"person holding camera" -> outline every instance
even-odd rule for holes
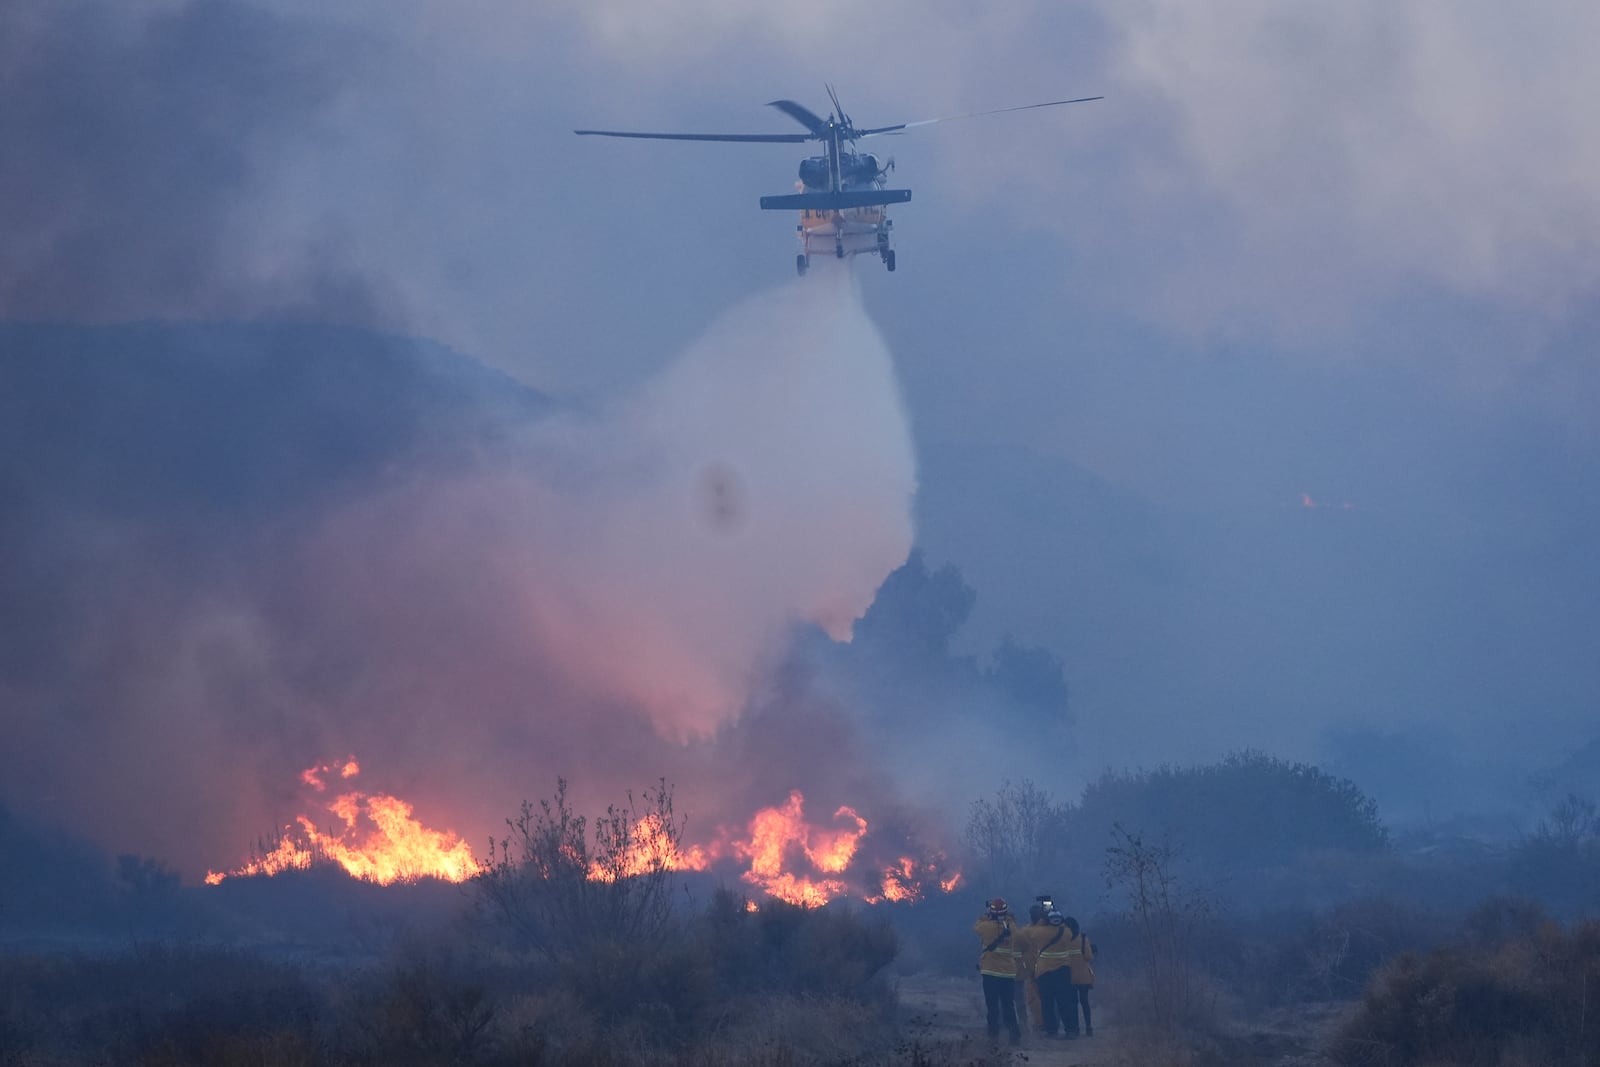
[[[1052,905],[1045,912],[1043,924],[1029,926],[1023,933],[1023,949],[1032,962],[1032,970],[1038,986],[1045,1033],[1053,1037],[1061,1033],[1068,1038],[1077,1037],[1077,1004],[1073,997],[1071,962],[1074,943],[1069,936],[1068,919]]]
[[[1044,1032],[1044,1019],[1037,979],[1034,969],[1036,960],[1032,950],[1025,950],[1019,957],[1018,983],[1026,1006],[1026,1023],[1032,1031]],[[1049,906],[1045,897],[1039,897],[1029,909],[1029,925],[1024,932],[1031,933],[1034,927],[1046,925],[1046,915]],[[1023,1013],[1019,1006],[1019,1020]]]
[[[1021,949],[1018,935],[1023,928],[1004,899],[996,897],[988,901],[984,912],[973,926],[982,946],[978,966],[981,975],[986,1009],[987,1032],[991,1039],[997,1039],[1001,1024],[1005,1025],[1012,1044],[1020,1044],[1021,1032],[1016,1012],[1015,986]]]

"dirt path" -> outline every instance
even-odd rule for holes
[[[1022,1046],[1012,1049],[1002,1041],[996,1056],[985,1034],[983,1000],[978,978],[919,975],[900,979],[899,992],[908,1036],[924,1045],[954,1054],[955,1063],[1030,1065],[1034,1067],[1150,1067],[1155,1061],[1147,1036],[1120,1028],[1114,1004],[1109,1012],[1103,1000],[1094,1003],[1095,1037],[1067,1041],[1025,1031]],[[1332,1002],[1284,1008],[1254,1020],[1232,1024],[1228,1036],[1210,1039],[1212,1053],[1228,1062],[1255,1067],[1330,1067],[1320,1051],[1336,1029],[1355,1007],[1352,1003]]]
[[[910,1034],[927,1044],[941,1044],[956,1048],[963,1063],[969,1055],[976,1061],[992,1048],[985,1034],[985,1012],[981,987],[975,974],[971,979],[925,975],[902,978],[899,984],[900,1001]],[[1053,1039],[1024,1027],[1023,1045],[1009,1049],[1002,1038],[1000,1062],[1055,1067],[1124,1067],[1131,1062],[1119,1052],[1114,1019],[1102,1018],[1103,1009],[1096,1005],[1096,1036],[1073,1040]]]

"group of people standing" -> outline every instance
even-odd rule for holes
[[[1045,897],[1030,908],[1030,922],[1024,926],[1003,898],[993,898],[973,927],[982,945],[978,968],[982,976],[989,1037],[996,1040],[1003,1024],[1013,1044],[1020,1042],[1021,1032],[1016,1003],[1017,983],[1023,982],[1033,1024],[1050,1036],[1079,1037],[1079,1013],[1081,1007],[1083,1037],[1093,1035],[1089,995],[1095,979],[1092,963],[1095,949],[1075,918],[1064,915]]]

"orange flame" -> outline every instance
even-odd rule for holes
[[[909,856],[903,856],[882,870],[881,893],[864,897],[870,903],[891,902],[912,903],[924,899],[930,886],[937,886],[941,892],[949,893],[960,883],[961,875],[959,871],[947,872],[943,869],[945,858],[942,853],[935,853],[931,858],[921,861]]]
[[[842,805],[834,814],[835,828],[815,827],[805,822],[803,793],[793,790],[784,806],[761,809],[750,821],[748,840],[732,842],[733,852],[751,864],[741,879],[764,890],[769,896],[800,906],[819,906],[850,890],[845,879],[816,877],[785,870],[786,860],[798,851],[818,874],[841,875],[849,868],[869,824],[852,808]]]
[[[587,878],[597,881],[613,881],[618,877],[633,877],[660,870],[707,870],[712,858],[703,847],[695,846],[683,851],[679,849],[657,815],[652,814],[639,819],[632,827],[630,844],[618,863],[608,867],[597,861],[591,861]]]
[[[759,809],[742,832],[723,826],[709,843],[684,846],[656,814],[648,815],[633,824],[627,849],[612,863],[590,862],[588,878],[605,882],[661,871],[704,871],[733,857],[749,864],[739,878],[772,898],[803,907],[818,907],[840,896],[855,895],[870,903],[919,901],[935,886],[950,893],[960,881],[961,873],[948,871],[942,853],[921,860],[905,855],[873,873],[863,873],[859,854],[870,825],[852,806],[841,806],[834,812],[831,825],[814,825],[806,821],[803,793],[793,789],[782,806]],[[269,876],[289,870],[305,870],[321,862],[337,863],[352,876],[382,884],[430,877],[463,883],[483,869],[465,842],[452,832],[428,829],[415,818],[410,804],[393,796],[350,791],[319,804],[338,821],[334,828],[321,831],[310,816],[299,815],[270,850],[229,872],[208,871],[204,881],[214,886],[228,877]],[[325,793],[330,776],[351,779],[361,772],[354,757],[305,769],[299,779],[308,789]]]
[[[915,880],[916,864],[911,857],[902,857],[897,863],[885,869],[882,887],[882,898],[895,902],[907,902],[916,900],[920,895],[920,888]]]
[[[339,795],[325,807],[343,823],[342,829],[324,832],[307,815],[298,816],[271,851],[226,874],[208,870],[204,882],[214,886],[230,876],[275,875],[287,870],[304,870],[323,860],[339,864],[353,877],[382,884],[428,877],[463,883],[481,869],[467,844],[452,832],[431,830],[414,818],[411,804],[390,795],[349,792]],[[305,769],[299,779],[318,792],[325,790],[322,774],[336,773],[348,780],[361,772],[353,757],[337,767],[326,765]]]

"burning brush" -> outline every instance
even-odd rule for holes
[[[868,821],[850,806],[840,806],[826,824],[807,821],[802,791],[792,790],[783,805],[759,809],[743,827],[723,826],[705,843],[685,845],[680,839],[681,826],[671,823],[670,805],[660,812],[648,811],[624,824],[617,848],[606,850],[609,861],[589,860],[586,876],[593,881],[612,881],[660,870],[706,871],[739,865],[739,879],[767,897],[810,908],[844,896],[869,902],[914,902],[933,892],[953,892],[962,877],[939,852],[921,858],[904,854],[879,861],[862,854],[871,830]],[[205,881],[215,886],[228,877],[268,876],[334,862],[353,877],[382,884],[431,878],[463,883],[485,868],[455,832],[429,829],[415,818],[411,804],[390,795],[347,790],[321,806],[337,819],[329,829],[320,829],[310,815],[300,814],[263,853],[229,872],[208,871]],[[314,767],[301,773],[301,782],[314,793],[326,793],[332,776],[347,782],[361,772],[356,759]]]

